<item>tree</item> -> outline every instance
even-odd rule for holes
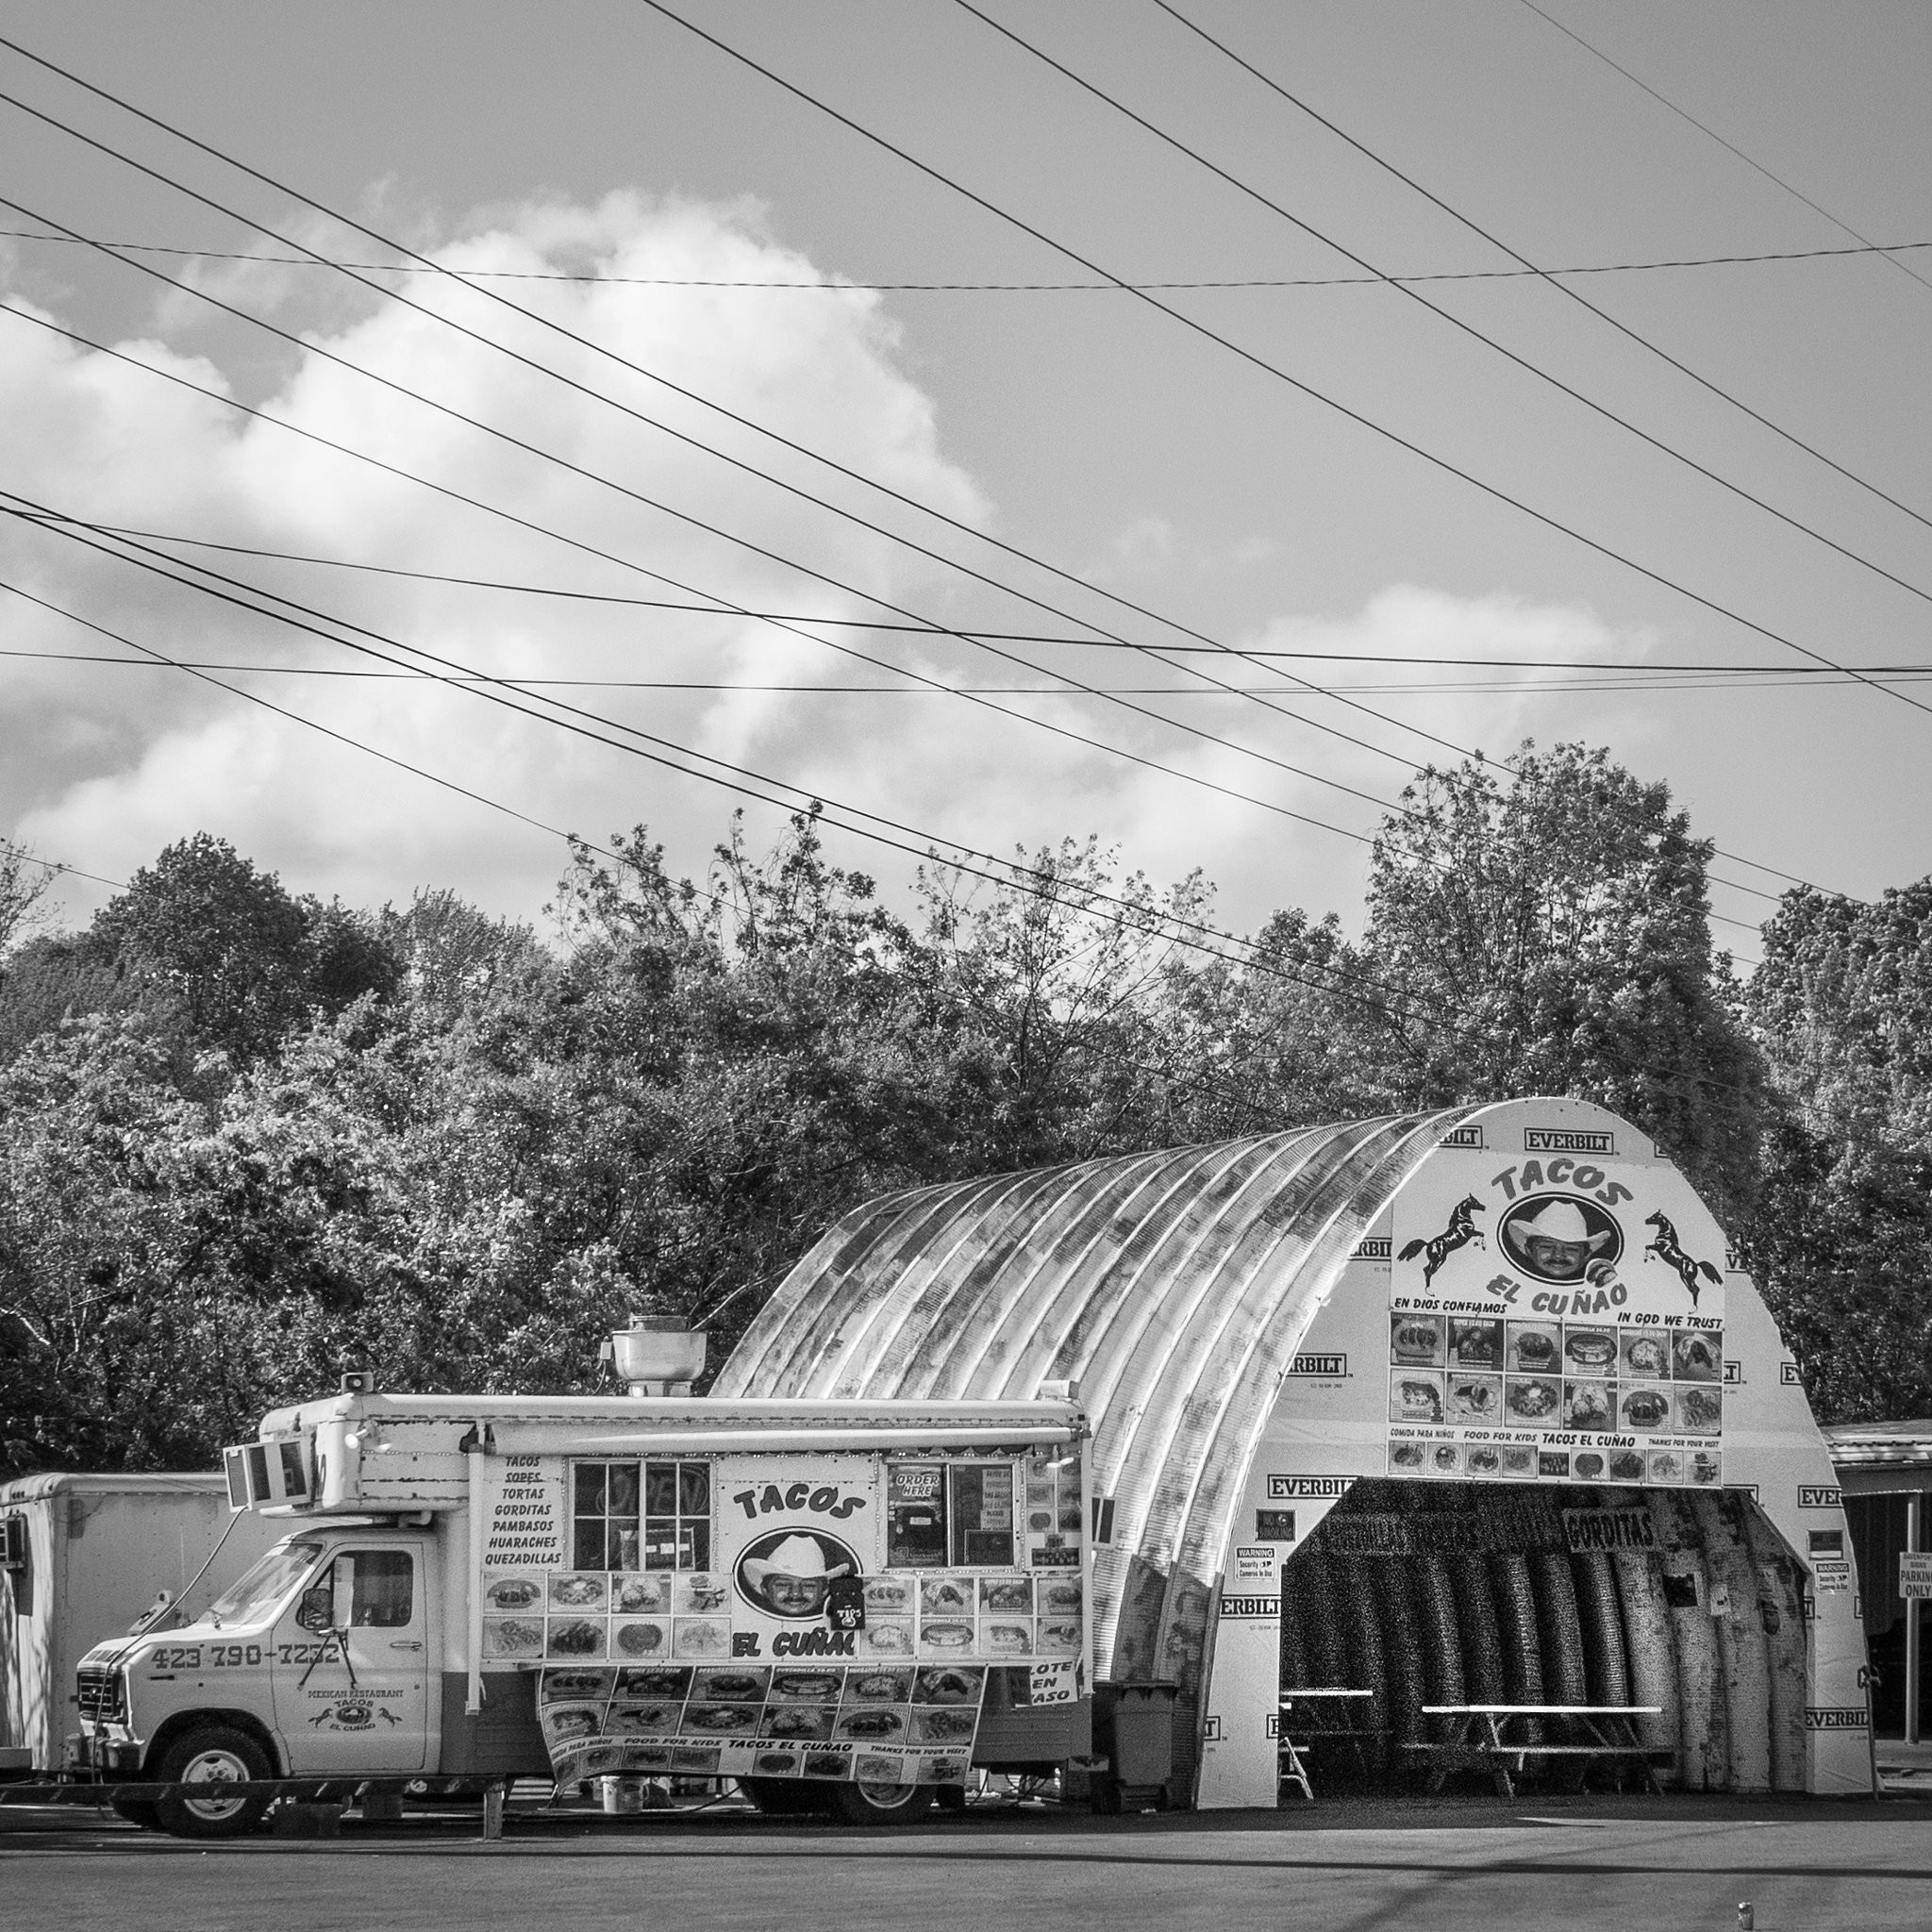
[[[60,869],[35,858],[28,849],[0,839],[0,968],[19,946],[33,935],[43,913],[43,901]]]
[[[1779,1089],[1775,1117],[1767,1136],[1758,1209],[1747,1231],[1746,1249],[1804,1369],[1815,1408],[1833,1421],[1923,1414],[1932,1403],[1932,878],[1864,904],[1803,887],[1787,893],[1765,933],[1766,956],[1749,989],[1749,1009]]]
[[[1726,1212],[1749,1202],[1763,1073],[1740,1020],[1727,957],[1712,952],[1706,879],[1710,842],[1693,838],[1663,784],[1641,782],[1599,751],[1570,743],[1541,755],[1525,743],[1506,784],[1473,759],[1450,773],[1425,768],[1380,829],[1372,855],[1366,933],[1351,976],[1392,1094],[1422,1108],[1541,1091],[1592,1098],[1650,1132]]]
[[[82,955],[133,985],[144,1004],[171,1011],[192,1049],[220,1048],[244,1058],[268,1052],[313,1008],[337,1013],[366,993],[388,996],[398,983],[400,965],[386,944],[378,924],[334,904],[291,896],[274,874],[261,873],[225,841],[201,832],[166,849],[97,914],[86,936]]]

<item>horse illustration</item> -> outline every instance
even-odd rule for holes
[[[1451,1253],[1473,1241],[1481,1248],[1487,1245],[1483,1233],[1475,1226],[1473,1216],[1484,1210],[1484,1204],[1474,1195],[1467,1195],[1452,1211],[1448,1224],[1441,1234],[1426,1241],[1419,1238],[1408,1242],[1401,1251],[1399,1259],[1406,1262],[1425,1254],[1424,1287],[1427,1289],[1436,1272]]]
[[[1673,1224],[1660,1210],[1648,1216],[1645,1224],[1657,1230],[1656,1238],[1648,1243],[1644,1253],[1657,1255],[1674,1269],[1696,1307],[1701,1277],[1721,1285],[1724,1276],[1712,1263],[1694,1259],[1682,1247]]]

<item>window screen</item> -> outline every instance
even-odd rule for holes
[[[573,1567],[580,1570],[632,1571],[641,1569],[702,1570],[710,1567],[710,1472],[707,1461],[585,1461],[575,1465],[573,1481]]]
[[[889,1464],[887,1509],[889,1569],[944,1567],[947,1555],[945,1489],[942,1464]]]
[[[949,1471],[952,1564],[956,1567],[1006,1567],[1014,1564],[1013,1465],[1005,1462],[982,1464],[954,1464]]]

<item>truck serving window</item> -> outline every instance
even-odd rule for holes
[[[1013,1465],[1004,1462],[954,1464],[949,1469],[951,1532],[951,1562],[954,1567],[1005,1567],[1014,1564]]]
[[[582,1461],[575,1466],[573,1481],[573,1567],[578,1570],[706,1570],[710,1564],[710,1470],[703,1460]]]
[[[943,1465],[938,1463],[889,1464],[887,1508],[888,1539],[887,1565],[889,1569],[943,1567],[946,1562],[946,1513]]]

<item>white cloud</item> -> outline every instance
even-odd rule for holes
[[[265,548],[628,595],[677,597],[648,571],[753,608],[858,616],[868,603],[457,423],[329,362],[325,350],[828,576],[921,610],[960,611],[933,565],[394,304],[351,311],[308,271],[242,269],[209,282],[309,333],[258,400],[273,414],[641,567],[624,570],[7,317],[0,385],[16,490],[75,515]],[[122,877],[170,841],[207,828],[304,889],[367,904],[447,883],[494,908],[529,913],[547,897],[564,857],[554,839],[180,673],[0,658],[0,817],[44,855]],[[558,694],[615,720],[994,853],[1096,829],[1158,879],[1201,865],[1221,882],[1227,920],[1249,926],[1283,902],[1354,908],[1360,892],[1358,846],[947,696],[592,690]],[[521,280],[492,284],[580,336],[971,524],[988,515],[974,482],[946,458],[930,400],[899,369],[896,333],[874,294]],[[493,675],[733,683],[892,684],[888,673],[759,623],[502,593],[208,555],[208,561],[399,641]],[[700,868],[734,801],[723,791],[441,686],[252,673],[237,680],[290,710],[545,822],[593,836],[646,820],[680,868]],[[457,268],[730,281],[818,279],[809,262],[769,238],[759,211],[617,194],[591,208],[547,202],[509,210],[442,244],[438,258]],[[0,575],[173,657],[260,666],[355,669],[369,662],[16,525],[0,529]],[[1581,658],[1620,644],[1588,612],[1395,586],[1347,617],[1281,618],[1247,644],[1356,654]],[[410,297],[689,434],[931,543],[944,533],[675,393],[451,282],[410,277]],[[1353,828],[1373,825],[1375,807],[1085,697],[996,701],[1228,787]],[[1406,769],[1235,699],[1138,700],[1387,798]],[[219,392],[261,372],[225,330],[184,337],[190,298],[170,295],[134,356]],[[1391,697],[1386,707],[1450,739],[1502,752],[1540,716],[1537,700],[1483,694]],[[840,631],[846,645],[958,683],[1014,684],[1024,675],[946,641]],[[8,599],[0,618],[14,650],[113,652],[115,644]],[[1150,684],[1168,675],[1143,658],[1040,646],[1031,655],[1095,683]],[[1280,705],[1424,758],[1428,744],[1281,683]],[[1122,535],[1122,555],[1158,563],[1172,534],[1155,518]],[[899,880],[913,864],[850,842],[840,857]],[[1228,658],[1212,667],[1233,684],[1269,684],[1257,667]],[[1315,682],[1358,681],[1365,672],[1322,661],[1303,668]]]

